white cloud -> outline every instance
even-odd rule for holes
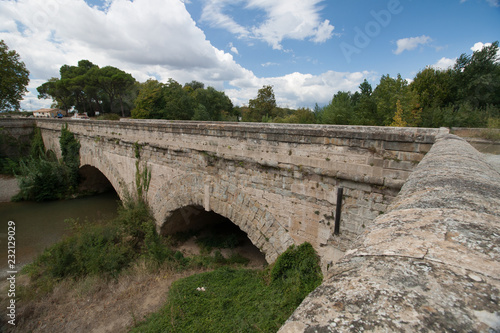
[[[424,45],[427,44],[433,40],[428,36],[423,35],[421,35],[423,36],[399,39],[396,43],[397,43],[397,49],[392,52],[397,55],[401,54],[403,51],[408,50],[408,51],[412,50],[416,48],[420,45]]]
[[[234,43],[229,43],[229,45],[228,45],[232,53],[237,54],[238,56],[239,52],[238,49],[232,44]]]
[[[341,91],[356,91],[365,78],[371,78],[375,73],[366,71],[353,73],[347,72],[341,72],[329,71],[319,75],[305,74],[296,72],[280,77],[261,78],[253,77],[242,80],[235,80],[230,83],[240,89],[226,89],[226,93],[232,100],[235,105],[247,105],[249,100],[257,96],[258,89],[265,85],[272,85],[278,105],[284,107],[298,108],[299,107],[313,107],[315,103],[324,104],[328,103],[336,92]]]
[[[240,0],[235,2],[239,4],[244,1],[246,5],[245,9],[262,10],[266,15],[265,20],[253,27],[245,27],[239,24],[231,17],[223,12],[225,7],[229,5],[234,5],[234,1],[226,0],[208,0],[203,10],[202,16],[202,20],[209,22],[213,25],[227,30],[241,38],[253,38],[265,41],[275,49],[282,49],[281,42],[285,39],[303,40],[308,39],[316,43],[322,43],[331,38],[333,35],[334,26],[327,20],[322,21],[319,14],[321,7],[317,5],[324,0],[277,0],[273,1],[263,0]]]
[[[208,0],[205,5],[201,16],[201,20],[209,22],[212,26],[216,26],[227,30],[232,33],[241,37],[245,37],[249,35],[249,31],[244,27],[240,25],[233,20],[230,16],[223,13],[224,7],[230,4],[236,4],[242,2],[241,0]]]
[[[486,0],[486,2],[488,2],[490,6],[495,7],[500,7],[500,0]],[[464,3],[468,0],[460,0],[460,3]]]
[[[267,62],[260,65],[263,67],[278,66],[279,66],[279,63],[271,62]]]
[[[0,1],[0,39],[4,39],[9,48],[17,51],[31,73],[29,93],[21,104],[24,109],[36,109],[50,106],[51,100],[38,100],[36,88],[52,77],[59,77],[59,68],[65,64],[76,66],[79,60],[86,59],[100,66],[115,66],[131,74],[142,83],[150,77],[166,82],[170,77],[181,83],[197,80],[222,91],[228,83],[232,89],[224,89],[235,105],[247,104],[249,99],[256,97],[258,89],[267,84],[273,85],[279,105],[293,107],[312,106],[316,103],[327,104],[338,90],[354,90],[370,72],[331,72],[315,75],[295,72],[281,77],[259,78],[251,71],[236,63],[231,53],[215,48],[207,39],[203,31],[199,29],[181,0],[111,0],[105,3],[105,8],[90,7],[82,0],[56,0],[45,2],[37,0]],[[320,22],[317,5],[320,1],[291,1],[292,9],[288,9],[287,15],[295,15],[292,30],[279,10],[285,1],[269,4],[265,1],[252,0],[248,5],[265,8],[269,18],[259,27],[255,28],[255,33],[259,32],[261,38],[271,43],[271,37],[277,47],[284,38],[309,39],[314,42],[321,42],[328,39],[333,28],[328,21]],[[233,25],[234,31],[244,34],[245,30]],[[239,54],[232,43],[229,47],[232,53]],[[271,30],[265,31],[265,24]]]
[[[169,77],[181,82],[198,80],[219,88],[223,88],[223,81],[246,76],[248,72],[235,62],[231,55],[213,47],[193,20],[180,0],[114,0],[108,4],[106,11],[88,6],[83,0],[62,0],[43,3],[37,0],[25,0],[23,1],[0,1],[0,39],[4,39],[9,47],[17,51],[31,73],[31,79],[45,81],[51,77],[59,77],[59,67],[65,64],[74,65],[81,59],[87,59],[100,66],[112,65],[132,74],[138,81],[144,81],[153,75],[165,82]]]
[[[455,65],[457,58],[450,58],[442,57],[440,60],[433,65],[430,67],[432,67],[439,70],[446,70],[453,67]]]
[[[473,52],[482,50],[484,46],[485,47],[493,45],[490,43],[486,43],[478,42],[476,43],[475,43],[473,47],[470,48]]]

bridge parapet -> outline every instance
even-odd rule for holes
[[[355,245],[335,267],[326,281],[308,296],[279,332],[424,332],[496,332],[500,330],[500,241],[500,174],[473,148],[464,140],[452,135],[442,135],[429,153],[414,171],[389,209],[388,213],[377,218],[360,237]]]

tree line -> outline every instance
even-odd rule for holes
[[[241,107],[242,121],[250,121],[360,125],[412,127],[500,127],[500,62],[498,41],[470,55],[463,54],[457,59],[453,67],[445,70],[440,70],[429,66],[418,72],[410,84],[398,74],[396,79],[384,74],[374,90],[366,79],[358,86],[359,90],[353,93],[349,91],[340,91],[335,94],[329,104],[323,107],[315,106],[314,110],[304,108],[293,110],[277,107],[272,87],[266,86],[259,90],[257,98],[249,101],[248,107]]]
[[[248,105],[235,107],[224,93],[195,80],[183,85],[170,78],[166,84],[152,78],[142,83],[137,82],[132,75],[112,66],[100,67],[87,60],[80,60],[77,66],[63,65],[60,69],[60,78],[52,78],[37,88],[40,98],[52,98],[54,107],[66,110],[72,109],[93,116],[95,112],[117,114],[123,117],[182,120],[304,123],[387,126],[456,127],[500,127],[500,68],[499,45],[497,41],[480,50],[459,56],[452,68],[441,70],[429,66],[417,73],[410,83],[399,75],[394,78],[384,74],[375,88],[365,79],[356,92],[342,91],[335,93],[331,101],[323,107],[291,109],[278,107],[272,86],[266,85],[259,89],[256,97],[249,100]],[[4,42],[0,41],[0,63],[2,70],[0,97],[0,109],[19,108],[19,102],[25,92],[29,73],[15,51],[9,51]]]

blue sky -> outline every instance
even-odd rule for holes
[[[278,105],[292,108],[327,104],[338,90],[355,90],[365,78],[375,87],[383,74],[411,79],[426,66],[446,67],[452,65],[458,56],[500,39],[500,0],[451,0],[439,1],[417,0],[351,0],[347,1],[295,0],[75,0],[0,0],[0,38],[19,53],[31,73],[30,92],[22,103],[24,109],[33,109],[49,106],[51,101],[37,99],[36,88],[51,77],[57,77],[59,68],[64,64],[76,65],[79,59],[87,59],[100,66],[112,65],[130,73],[139,81],[155,78],[164,82],[171,78],[182,84],[195,80],[225,91],[235,105],[245,105],[263,85],[273,85]]]

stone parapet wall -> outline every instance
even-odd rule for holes
[[[32,136],[35,123],[34,120],[19,118],[0,118],[0,157],[18,158],[23,155],[29,152],[30,140]]]
[[[412,171],[430,149],[439,130],[435,129],[308,125],[172,121],[154,120],[103,121],[75,120],[37,120],[49,147],[58,145],[57,136],[63,123],[68,123],[70,131],[77,134],[82,144],[82,165],[86,163],[97,167],[108,177],[119,194],[124,183],[130,193],[134,191],[135,171],[135,146],[141,149],[141,167],[147,167],[153,174],[147,198],[154,211],[159,229],[163,227],[174,211],[187,205],[201,206],[225,216],[254,235],[254,243],[265,252],[273,252],[267,257],[270,262],[292,242],[298,244],[308,240],[321,254],[325,267],[338,259],[370,222],[384,212]],[[333,235],[338,187],[344,188],[340,235]]]
[[[331,271],[325,282],[308,296],[278,332],[499,332],[500,326],[500,174],[473,148],[464,140],[452,135],[442,135],[411,175],[387,213],[377,218],[358,239],[355,245]]]

